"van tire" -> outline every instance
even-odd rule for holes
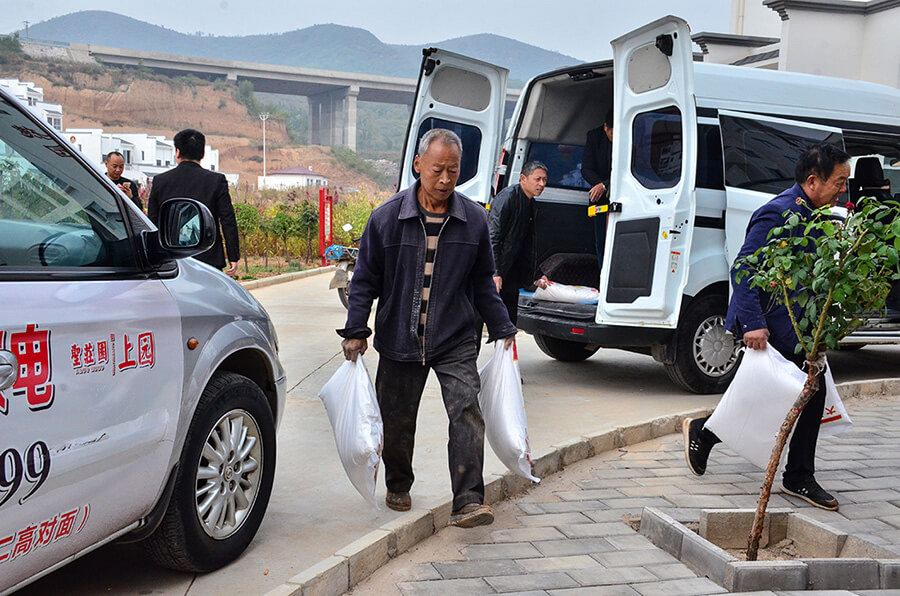
[[[564,340],[544,335],[536,334],[534,338],[537,345],[543,353],[557,360],[565,362],[578,362],[583,361],[589,358],[598,351],[599,346],[592,346],[586,343]]]
[[[703,357],[698,357],[695,351],[695,341],[699,334],[703,334],[715,320],[724,327],[724,320],[727,308],[727,296],[713,294],[692,299],[682,315],[674,338],[675,346],[675,361],[665,365],[666,372],[671,380],[684,389],[697,394],[715,394],[723,392],[730,383],[737,369],[737,363],[739,356],[729,362],[727,370],[722,373],[710,374],[699,361]],[[727,345],[722,349],[729,350]],[[732,337],[726,334],[725,338]]]
[[[214,374],[200,399],[189,428],[178,466],[175,487],[160,525],[142,544],[154,562],[166,568],[189,572],[208,572],[220,568],[236,559],[252,541],[261,523],[268,505],[274,479],[276,447],[274,418],[265,396],[259,386],[246,377],[230,372],[219,372]],[[197,503],[198,468],[205,444],[214,428],[224,417],[236,412],[249,416],[256,425],[259,438],[256,444],[261,446],[255,494],[249,509],[232,534],[226,537],[214,538],[201,526]],[[241,481],[236,471],[234,477]]]

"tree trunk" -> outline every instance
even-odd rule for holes
[[[787,415],[776,437],[776,442],[767,467],[750,536],[748,542],[747,561],[757,561],[759,545],[764,525],[765,515],[775,477],[778,470],[784,448],[798,418],[809,401],[818,389],[819,380],[817,363],[807,360],[807,379],[800,394]]]

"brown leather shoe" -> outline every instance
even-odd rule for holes
[[[411,510],[411,497],[409,492],[397,492],[397,493],[388,491],[386,495],[385,502],[387,507],[393,510],[403,512]]]
[[[479,526],[492,524],[494,520],[494,516],[492,510],[489,506],[477,503],[470,503],[451,515],[449,521],[449,525],[467,529]]]

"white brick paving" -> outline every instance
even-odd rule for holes
[[[671,435],[599,455],[588,462],[592,478],[560,483],[561,489],[539,499],[532,494],[515,501],[518,513],[515,527],[494,527],[488,544],[473,544],[461,550],[468,562],[447,563],[433,562],[439,576],[426,575],[423,581],[402,581],[396,585],[403,594],[433,594],[515,592],[548,595],[577,594],[663,596],[723,593],[722,588],[705,578],[697,578],[689,569],[622,523],[623,515],[639,513],[643,506],[657,506],[681,521],[699,521],[700,509],[714,507],[754,506],[762,472],[722,446],[713,451],[706,477],[694,478],[683,464],[681,435]],[[850,402],[850,412],[856,427],[844,436],[820,440],[817,464],[819,482],[842,502],[842,513],[814,510],[801,501],[778,494],[778,486],[769,507],[792,507],[842,530],[875,541],[900,554],[900,456],[900,398]],[[450,582],[463,570],[477,572],[478,562],[491,560],[484,575]],[[514,574],[495,575],[504,569],[517,570]],[[549,481],[565,480],[565,471]]]

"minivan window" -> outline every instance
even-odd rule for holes
[[[69,150],[8,102],[0,98],[0,272],[8,268],[23,269],[94,267],[133,267],[135,261],[123,218],[115,197],[75,159]]]
[[[656,189],[671,188],[677,185],[681,178],[683,142],[681,112],[677,107],[672,106],[638,114],[632,123],[632,144],[631,171],[636,180],[647,189]]]
[[[827,142],[843,148],[843,138],[841,134],[825,130],[789,124],[719,115],[721,134],[724,148],[725,181],[727,186],[771,194],[780,193],[794,184],[794,170],[801,154],[814,144]]]
[[[437,128],[451,130],[459,136],[463,144],[461,160],[460,175],[456,185],[460,185],[474,178],[478,170],[478,163],[482,140],[482,134],[479,128],[475,126],[449,121],[437,118],[426,118],[420,126],[417,135],[416,146],[427,131]],[[418,174],[413,170],[413,176],[418,180]]]
[[[539,161],[545,164],[549,169],[547,187],[580,190],[590,189],[590,185],[583,178],[581,171],[584,150],[584,146],[553,143],[542,143],[534,142],[529,145],[528,157],[526,161]]]
[[[698,127],[698,156],[696,178],[696,187],[701,188],[724,190],[724,171],[720,132],[718,126],[701,124]]]

